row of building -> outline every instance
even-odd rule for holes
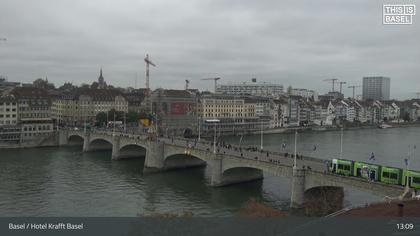
[[[242,83],[226,87],[221,86],[217,87],[216,93],[202,92],[192,89],[184,90],[158,89],[152,92],[150,98],[145,99],[146,90],[142,89],[121,90],[109,87],[104,80],[101,72],[96,86],[78,87],[63,90],[38,88],[33,86],[20,86],[8,83],[7,90],[0,99],[0,140],[17,141],[33,140],[53,133],[55,128],[61,126],[82,126],[87,123],[94,124],[99,113],[108,113],[111,109],[125,113],[132,112],[151,114],[160,134],[169,135],[194,135],[198,133],[205,135],[213,134],[214,124],[207,123],[206,120],[216,119],[220,121],[217,126],[218,132],[235,134],[256,132],[262,129],[313,125],[322,126],[362,124],[374,124],[385,122],[418,121],[420,116],[420,100],[398,101],[364,100],[346,99],[337,92],[332,92],[319,97],[314,90],[296,89],[288,89],[288,93],[283,93],[283,87],[276,84],[258,83],[254,79],[251,84]]]

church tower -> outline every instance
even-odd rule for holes
[[[108,86],[107,85],[103,77],[102,72],[102,67],[100,70],[100,74],[98,80],[98,89],[104,89]]]

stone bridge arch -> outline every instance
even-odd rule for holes
[[[147,153],[147,149],[144,145],[133,143],[129,143],[127,144],[123,144],[125,145],[119,147],[119,153],[118,151],[119,158],[123,159],[130,158],[145,157]]]
[[[113,148],[113,142],[109,138],[99,137],[93,137],[89,139],[88,148],[84,151],[95,151],[108,150],[112,150]]]
[[[197,149],[179,147],[171,145],[165,145],[164,156],[163,160],[164,162],[164,168],[166,169],[187,168],[192,167],[207,166],[209,163],[209,159],[207,154],[200,150],[195,150]]]
[[[66,141],[67,145],[81,145],[79,146],[83,145],[83,144],[85,137],[83,135],[77,134],[72,134],[68,135],[68,136]]]

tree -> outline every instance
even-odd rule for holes
[[[127,118],[127,123],[135,122],[137,123],[140,118],[140,114],[134,111],[129,111],[127,114],[126,120]]]
[[[39,78],[34,81],[33,82],[33,86],[37,88],[47,89],[47,90],[51,89],[55,89],[55,88],[54,84],[48,82],[48,79],[43,80],[42,78]]]
[[[404,118],[402,119],[406,122],[410,121],[410,114],[407,112],[405,112],[402,118]]]
[[[92,83],[90,87],[92,89],[98,89],[99,85],[99,83],[95,81],[95,82]]]
[[[73,83],[66,82],[68,83],[64,83],[64,85],[60,86],[58,89],[62,91],[71,91],[77,87],[71,84]]]
[[[96,122],[100,124],[103,124],[107,122],[107,114],[105,112],[101,112],[97,114],[96,117]]]

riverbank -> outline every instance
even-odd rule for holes
[[[58,146],[58,140],[57,135],[50,135],[52,136],[45,137],[35,140],[27,141],[19,143],[1,143],[0,141],[0,149],[17,149],[28,148],[47,147],[54,147]]]
[[[321,132],[340,131],[342,127],[332,126],[307,126],[305,127],[296,127],[276,128],[264,130],[264,134],[280,134],[284,133],[285,134],[294,133],[296,129],[297,129],[299,133],[308,132]],[[395,128],[416,127],[420,127],[420,122],[411,122],[407,123],[400,123],[390,124],[392,127],[389,128]],[[378,125],[365,125],[361,126],[346,126],[342,128],[345,130],[349,130],[372,129],[379,129]],[[250,135],[254,135],[262,133],[260,132],[262,131],[258,131],[250,133]],[[226,136],[230,136],[232,135],[228,135]]]

